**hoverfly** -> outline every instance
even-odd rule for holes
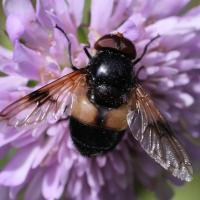
[[[64,33],[69,45],[69,56],[71,67],[74,71],[16,101],[0,112],[0,125],[4,131],[8,127],[15,126],[18,130],[35,128],[46,122],[53,114],[57,120],[68,117],[70,121],[70,131],[72,140],[76,148],[83,156],[90,157],[106,154],[115,148],[122,138],[127,127],[129,127],[133,135],[140,143],[146,152],[158,163],[175,176],[183,180],[191,181],[193,177],[193,168],[190,159],[181,143],[170,126],[149,96],[143,88],[134,72],[134,65],[142,59],[146,52],[149,44],[157,38],[153,38],[145,47],[141,57],[132,62],[136,57],[136,50],[134,44],[120,33],[106,35],[102,37],[95,43],[94,47],[97,51],[93,58],[87,50],[88,46],[84,46],[84,50],[89,59],[88,65],[84,68],[78,69],[72,64],[71,53],[71,44],[65,32],[56,25],[57,28]]]

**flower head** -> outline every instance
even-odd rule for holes
[[[22,97],[56,79],[71,72],[68,54],[68,42],[62,33],[54,28],[56,24],[67,33],[72,45],[72,60],[74,65],[80,68],[87,66],[88,59],[82,48],[87,44],[79,44],[77,37],[77,29],[87,29],[89,42],[91,47],[89,51],[93,56],[94,52],[93,46],[96,40],[110,32],[121,32],[126,37],[135,43],[138,57],[142,54],[144,47],[151,39],[159,34],[161,37],[152,43],[143,59],[135,66],[135,72],[142,66],[146,66],[139,74],[139,78],[143,86],[165,117],[170,122],[194,163],[200,158],[198,147],[185,136],[184,132],[191,137],[199,137],[200,77],[198,71],[200,64],[198,53],[200,49],[199,38],[200,7],[193,8],[185,14],[177,16],[190,0],[172,0],[155,2],[145,0],[139,1],[102,1],[92,0],[90,11],[91,17],[89,26],[82,23],[84,4],[83,0],[76,1],[70,0],[49,1],[37,0],[35,11],[29,0],[3,0],[3,7],[7,17],[6,30],[14,48],[13,53],[0,46],[0,70],[9,76],[0,77],[0,84],[4,86],[0,88],[0,110]],[[0,158],[4,157],[13,148],[19,149],[0,173],[0,189],[3,199],[16,199],[20,192],[26,187],[23,199],[56,199],[67,198],[76,200],[87,199],[91,200],[122,199],[136,199],[136,194],[133,184],[137,181],[143,187],[154,191],[161,200],[170,199],[173,193],[165,180],[169,180],[180,186],[183,182],[173,177],[146,154],[139,144],[130,133],[129,128],[117,147],[111,152],[101,157],[91,158],[82,157],[76,150],[71,140],[68,121],[55,122],[52,118],[46,124],[38,129],[17,131],[15,127],[10,128],[6,133],[0,132]],[[32,80],[39,82],[33,87],[28,87]]]

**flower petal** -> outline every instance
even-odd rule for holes
[[[31,200],[42,199],[41,194],[42,181],[45,169],[44,168],[40,168],[40,169],[36,171],[33,177],[33,178],[30,182],[30,184],[29,184],[25,194],[24,197],[25,200]]]
[[[48,15],[45,11],[45,8],[43,6],[43,2],[41,0],[37,0],[36,7],[36,16],[37,18],[40,22],[45,28],[50,30],[53,31],[53,26],[50,19]]]
[[[8,145],[5,145],[1,147],[0,148],[0,159],[1,159],[8,153],[11,148],[10,144],[6,144]]]
[[[62,193],[59,196],[57,193],[59,188],[59,184],[60,176],[61,172],[59,166],[56,164],[55,164],[49,168],[45,174],[44,177],[42,185],[42,192],[43,196],[47,199],[51,199],[58,198]],[[63,186],[62,191],[64,188]]]
[[[19,63],[25,61],[34,61],[34,64],[37,65],[45,65],[47,63],[42,55],[38,52],[32,50],[23,45],[17,41],[15,46],[13,58],[14,62]]]
[[[28,0],[18,0],[17,4],[15,1],[16,0],[3,0],[3,6],[5,14],[8,16],[12,14],[14,14],[19,18],[23,25],[27,26],[32,20],[35,21],[35,14],[34,9],[30,1]]]
[[[137,28],[136,27],[135,23],[131,20],[128,20],[120,26],[117,30],[121,33],[123,33],[124,37],[125,37],[131,40],[132,41],[136,40],[136,38],[137,40],[139,36],[139,32]]]
[[[109,32],[110,25],[109,24],[109,20],[111,16],[112,12],[113,6],[114,1],[112,0],[106,1],[96,0],[92,0],[91,5],[91,18],[90,27],[96,30],[100,35],[104,35]]]
[[[63,0],[58,0],[60,1],[54,0],[51,1],[54,7],[54,11],[64,26],[64,29],[63,30],[67,32],[65,33],[75,33],[76,28],[77,28],[73,22],[70,16],[69,9],[67,6],[66,2]],[[81,7],[81,2],[80,5]]]
[[[23,77],[34,80],[40,80],[39,73],[39,66],[36,66],[33,62],[27,61],[23,61],[19,63],[15,68],[16,72]]]
[[[22,184],[25,180],[28,174],[31,167],[33,161],[39,149],[39,143],[35,143],[35,144],[30,145],[22,149],[17,153],[15,155],[1,172],[0,175],[0,183],[6,186],[16,186]]]
[[[8,33],[10,39],[13,45],[15,45],[16,40],[19,40],[21,36],[24,32],[25,29],[24,26],[16,15],[12,14],[10,15],[9,15],[6,21],[6,29]]]
[[[76,26],[76,27],[80,26],[82,20],[83,14],[83,12],[85,0],[73,1],[75,0],[68,0],[69,8],[70,10],[70,14],[72,18],[73,19]]]

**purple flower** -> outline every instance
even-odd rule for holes
[[[22,189],[26,188],[23,198],[31,200],[42,199],[70,199],[77,200],[136,199],[137,197],[134,187],[136,182],[141,186],[155,192],[159,199],[166,200],[172,198],[173,192],[167,183],[167,179],[178,186],[184,183],[172,176],[145,153],[140,145],[127,130],[125,135],[117,147],[107,155],[95,158],[85,158],[78,153],[73,145],[70,137],[68,120],[57,123],[52,117],[44,126],[31,130],[25,130],[17,131],[15,127],[10,128],[6,133],[0,131],[0,158],[6,156],[11,149],[15,148],[19,149],[0,173],[0,191],[2,200],[16,199]],[[188,137],[198,138],[200,125],[200,75],[198,71],[200,67],[199,51],[200,51],[199,35],[200,7],[194,8],[181,16],[177,16],[190,0],[148,1],[144,0],[140,1],[102,1],[92,0],[91,5],[91,18],[89,27],[88,40],[91,46],[90,53],[94,54],[93,45],[98,38],[108,33],[118,31],[135,43],[138,57],[142,54],[144,47],[151,39],[159,34],[161,37],[152,43],[143,59],[135,67],[136,72],[142,65],[146,67],[138,74],[143,86],[176,132],[191,158],[195,168],[200,157],[199,148]],[[72,60],[74,65],[80,68],[86,66],[88,61],[82,47],[87,44],[79,44],[76,36],[78,27],[87,27],[81,23],[83,15],[84,1],[63,0],[51,1],[37,0],[36,12],[29,0],[3,0],[3,7],[7,17],[6,30],[14,48],[13,53],[0,46],[0,70],[8,75],[0,78],[0,110],[22,97],[56,79],[71,72],[67,51],[68,47],[67,40],[61,32],[53,27],[57,24],[66,32],[72,44]],[[31,80],[35,80],[39,83],[34,87],[26,86]]]

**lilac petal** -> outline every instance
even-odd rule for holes
[[[56,1],[58,0],[54,0],[50,1],[52,2],[54,9],[55,12],[59,19],[62,23],[63,25],[64,23],[64,29],[62,29],[68,33],[75,33],[76,29],[75,25],[74,25],[72,20],[70,16],[69,10],[65,1],[63,0]]]
[[[53,36],[54,40],[56,43],[56,45],[59,45],[59,48],[62,49],[66,46],[67,46],[67,41],[63,33],[59,30],[55,28],[54,31]],[[61,29],[65,30],[65,28],[63,24],[57,16],[52,13],[48,11],[45,12],[49,15],[49,16],[54,27],[55,27],[56,23]]]
[[[30,179],[31,175],[32,177],[33,171],[31,170],[27,176],[25,181],[21,184],[17,186],[13,187],[10,187],[9,193],[10,199],[17,199],[17,197],[19,193],[26,185]]]
[[[9,194],[8,190],[9,192],[9,188],[2,185],[0,185],[0,188],[1,200],[9,200],[9,195],[7,194]]]
[[[73,167],[74,162],[73,161],[70,157],[66,157],[66,158],[62,164],[61,163],[61,167],[60,169],[62,172],[62,176],[60,178],[60,183],[64,185],[68,181],[68,177],[69,178],[71,174],[71,170]]]
[[[56,123],[56,125],[52,125],[47,131],[47,135],[49,136],[53,136],[57,135],[58,131],[58,126]],[[61,132],[62,128],[62,127],[59,126],[61,128],[59,129]]]
[[[102,168],[102,171],[104,175],[104,178],[107,180],[111,180],[113,176],[114,173],[112,165],[110,160],[108,159],[107,158],[107,162],[104,168]]]
[[[167,62],[171,61],[171,60],[179,58],[181,55],[180,51],[176,50],[172,51],[171,51],[165,55],[165,57],[164,61]]]
[[[180,96],[179,97],[182,101],[185,107],[187,107],[191,106],[194,102],[194,98],[190,95],[186,93],[182,93],[178,95]]]
[[[178,122],[178,121],[180,118],[180,111],[176,109],[172,108],[170,108],[168,112],[170,114],[170,118],[167,118],[168,121],[172,123],[174,123]]]
[[[104,35],[109,32],[109,20],[111,16],[113,8],[113,4],[114,2],[113,0],[107,1],[96,0],[92,0],[91,5],[91,18],[90,27],[96,30],[100,35]]]
[[[157,98],[156,99],[155,97],[154,102],[156,105],[157,106],[161,107],[165,110],[168,110],[170,106],[169,106],[168,102],[165,101],[161,99]]]
[[[15,76],[19,76],[19,75],[15,70],[16,64],[12,63],[8,63],[10,64],[6,64],[3,68],[2,66],[2,70],[0,70],[6,74]]]
[[[54,150],[54,148],[52,148],[49,153],[49,155],[45,158],[41,164],[43,166],[48,166],[49,167],[55,164],[56,162],[57,164],[57,150]]]
[[[64,76],[74,71],[70,68],[66,67],[65,67],[62,72],[62,76]]]
[[[26,47],[17,41],[16,42],[15,48],[14,50],[13,61],[17,63],[21,63],[19,62],[34,60],[34,64],[37,65],[42,66],[40,65],[45,65],[47,63],[42,55]]]
[[[26,46],[30,47],[30,48],[35,50],[39,52],[39,53],[48,54],[49,44],[49,35],[45,29],[40,25],[38,21],[34,21],[36,22],[30,23],[31,24],[27,27],[26,28],[24,34],[22,36],[23,38],[26,42]]]
[[[130,20],[128,20],[120,26],[117,30],[125,36],[123,37],[125,37],[131,40],[132,41],[136,40],[136,38],[137,40],[139,36],[139,32],[134,22]]]
[[[67,141],[69,133],[69,120],[65,121],[67,122],[63,121],[63,122],[58,124],[57,127],[57,135],[56,133],[55,138],[54,141],[55,139],[55,144],[59,144],[61,141],[65,142],[65,145],[67,145]]]
[[[44,125],[41,127],[33,129],[32,133],[32,137],[36,137],[36,138],[40,136],[40,135],[44,133],[48,126],[48,124],[46,125]]]
[[[146,71],[145,70],[141,70],[138,76],[139,79],[142,80],[143,80],[147,79],[148,75]]]
[[[149,67],[148,67],[145,69],[148,75],[151,75],[155,74],[159,71],[159,67],[157,66],[151,66]]]
[[[41,51],[46,51],[44,50],[48,48],[48,34],[40,25],[36,20],[35,15],[35,13],[32,5],[30,1],[28,0],[20,0],[16,3],[15,1],[4,0],[3,4],[5,12],[9,19],[10,15],[15,15],[15,19],[13,16],[12,18],[6,26],[8,29],[9,36],[11,35],[12,42],[14,43],[19,36],[23,33],[23,39],[27,42],[26,45],[28,45],[32,47],[32,48],[36,48],[36,47]],[[23,32],[23,27],[26,27],[24,34]],[[16,27],[15,28],[13,33],[12,27]]]
[[[121,174],[123,175],[119,174],[116,174],[116,176],[114,178],[117,184],[121,189],[125,189],[127,187],[128,183],[128,178],[129,178],[127,174]]]
[[[188,59],[186,60],[181,60],[178,64],[177,62],[177,67],[181,73],[183,70],[185,72],[186,71],[190,71],[193,67],[195,65],[195,61],[192,59]]]
[[[83,200],[91,198],[90,197],[91,189],[88,184],[84,184],[88,182],[87,181],[85,175],[82,179],[82,185],[83,189],[82,187],[82,193],[80,194],[82,194],[80,199],[78,200]]]
[[[130,20],[134,22],[136,26],[139,25],[140,21],[141,23],[142,17],[141,13],[135,13],[129,17],[128,20]]]
[[[180,86],[188,84],[190,81],[190,79],[188,75],[186,74],[180,74],[176,76],[175,76],[173,80],[175,85],[176,86]]]
[[[34,158],[36,159],[33,160],[32,167],[33,169],[37,167],[41,164],[43,164],[42,162],[45,157],[49,154],[51,149],[53,148],[54,144],[54,138],[50,137],[45,141],[45,143],[39,148],[38,152],[38,156]]]
[[[91,160],[83,157],[84,156],[79,156],[78,159],[78,163],[79,164],[75,165],[76,171],[76,173],[78,177],[82,177],[85,173],[87,169],[91,164]],[[69,157],[68,159],[70,159]]]
[[[61,166],[63,170],[64,171],[67,173],[63,173],[62,177],[61,178],[61,183],[64,184],[65,184],[67,180],[70,175],[70,170],[73,166],[74,162],[72,158],[71,160],[71,157],[67,155],[64,159],[63,161],[63,165]],[[66,146],[65,149],[66,151]]]
[[[139,156],[141,157],[138,156],[137,161],[139,168],[142,168],[140,169],[144,172],[141,173],[144,173],[151,177],[156,177],[161,171],[161,167],[158,165],[154,165],[154,160],[149,157],[148,155],[143,155],[145,156]]]
[[[179,186],[183,186],[185,183],[185,181],[183,181],[173,176],[170,176],[170,180],[174,185]]]
[[[31,167],[33,161],[39,149],[39,143],[36,143],[23,148],[18,152],[15,155],[9,162],[0,174],[0,183],[7,186],[17,186],[23,183],[25,180],[28,174]]]
[[[82,68],[80,67],[85,67],[86,65],[86,60],[88,59],[85,53],[83,52],[79,52],[81,53],[78,53],[77,57],[72,61],[74,61],[74,65],[79,68],[79,67]]]
[[[183,28],[187,29],[191,29],[192,33],[193,32],[195,28],[196,31],[200,30],[200,26],[198,22],[199,22],[200,18],[200,6],[197,6],[190,10],[181,18],[180,23],[181,24],[178,24],[177,28],[179,29]]]
[[[162,68],[161,66],[157,72],[156,71],[156,76],[158,76],[162,77],[164,73],[166,77],[170,77],[175,75],[178,74],[179,70],[172,67],[162,66]],[[179,54],[178,55],[179,57]]]
[[[59,18],[54,14],[52,12],[46,11],[46,12],[49,16],[54,27],[55,27],[56,23],[61,29],[65,30],[65,28],[63,24]]]
[[[70,40],[72,45],[71,48],[72,55],[76,52],[79,47],[80,49],[79,44],[77,38],[76,39],[75,35],[71,34],[68,34],[69,40]],[[67,41],[66,47],[68,50],[68,43]]]
[[[8,153],[11,148],[10,144],[6,144],[8,145],[5,145],[1,147],[0,148],[0,159],[1,159]]]
[[[36,16],[37,18],[40,22],[45,28],[50,30],[53,31],[53,26],[49,17],[45,11],[45,8],[43,6],[43,2],[42,2],[39,0],[37,0],[36,7]]]
[[[34,9],[30,1],[28,0],[18,0],[17,4],[15,0],[3,0],[3,6],[5,14],[8,16],[12,14],[15,14],[19,18],[23,25],[30,25],[28,24],[32,21],[35,21],[35,14]]]
[[[19,88],[18,87],[26,85],[28,81],[26,78],[11,76],[7,76],[5,77],[1,77],[0,81],[0,85],[4,85],[4,87],[0,87],[0,91],[12,91],[17,89],[15,88]]]
[[[115,194],[116,193],[118,189],[116,185],[117,184],[113,184],[113,180],[109,180],[111,181],[107,181],[107,185],[105,186],[107,186],[109,191],[111,194]]]
[[[73,1],[75,0],[68,0],[68,2],[70,10],[70,14],[72,18],[74,23],[75,23],[76,27],[79,27],[81,23],[82,19],[84,6],[85,0]]]
[[[173,87],[174,87],[174,82],[166,77],[167,78],[162,78],[160,79],[158,84],[157,85],[157,89],[159,92],[164,91],[166,91]]]
[[[13,58],[13,51],[10,50],[5,48],[4,47],[0,45],[0,55],[1,55],[6,58],[10,60],[11,62]]]
[[[96,162],[97,161],[99,167],[104,167],[106,164],[107,157],[105,156],[100,156],[96,158]]]
[[[165,182],[161,179],[159,179],[158,183],[157,181],[157,186],[155,192],[159,199],[162,200],[167,200],[171,199],[173,195],[173,191],[171,187]]]
[[[44,10],[48,10],[52,12],[54,11],[52,2],[51,1],[41,0],[40,1],[43,6]]]
[[[70,179],[69,185],[68,186],[68,190],[70,193],[70,197],[74,198],[78,196],[79,195],[80,195],[81,190],[84,184],[83,185],[81,179],[77,177],[73,174]]]
[[[40,168],[39,171],[38,169],[29,184],[28,187],[24,196],[24,200],[30,200],[41,199],[40,196],[41,198],[41,193],[42,181],[45,170],[44,168]]]
[[[30,132],[26,132],[28,133],[22,135],[12,142],[11,143],[12,146],[17,148],[21,148],[30,144],[36,141],[41,139],[41,136],[40,138],[34,137],[32,137],[32,135],[31,130]]]
[[[99,168],[97,166],[95,162],[93,162],[92,164],[91,162],[91,166],[90,169],[87,169],[87,180],[90,187],[95,189],[97,191],[101,190],[100,189],[100,185],[99,181],[98,172]]]
[[[178,13],[183,9],[190,0],[178,0],[176,1],[170,0],[168,1],[161,1],[154,3],[151,2],[153,1],[144,1],[140,4],[139,5],[139,12],[141,12],[144,17],[147,18],[159,19],[168,17],[168,16],[177,14]],[[164,10],[159,8],[165,8]]]
[[[131,3],[131,1],[129,0],[119,0],[117,4],[114,12],[111,17],[109,22],[112,26],[114,28],[116,27],[124,20],[125,16],[124,17],[125,13],[125,12],[129,7]]]
[[[163,60],[163,58],[165,55],[161,52],[151,52],[147,54],[143,57],[143,58],[135,67],[136,69],[140,69],[138,68],[142,66],[147,66],[146,64],[148,63],[149,66],[157,66],[159,62]],[[141,56],[142,52],[143,51],[138,51],[137,59],[138,58]]]
[[[199,83],[196,83],[192,85],[192,90],[196,93],[200,93],[200,90]]]
[[[67,192],[68,192],[68,194],[70,197],[73,196],[73,189],[74,183],[77,178],[75,173],[73,173],[73,170],[72,172],[69,183],[68,188],[69,188]]]
[[[109,192],[111,191],[108,191],[108,188],[104,187],[103,187],[99,195],[99,199],[106,200],[115,199],[116,200],[120,200],[120,199],[119,195],[116,199],[115,195],[113,195]],[[98,199],[97,197],[96,199]],[[124,199],[123,197],[122,199]]]
[[[63,50],[62,48],[62,50],[55,46],[51,46],[50,48],[50,52],[49,50],[51,56],[53,57],[51,58],[54,58],[56,62],[61,63],[66,63],[67,61],[67,57]]]
[[[179,13],[189,2],[191,0],[178,0],[176,1],[170,0],[167,1],[157,2],[153,7],[152,13],[156,16],[158,17],[162,17],[163,18],[171,15],[175,15]],[[162,8],[161,7],[166,9],[159,9]]]
[[[156,65],[158,63],[162,62],[166,56],[167,55],[161,52],[151,52],[146,55],[145,56],[141,62],[143,66],[146,66],[151,65],[149,66]]]
[[[15,70],[16,63],[14,63],[9,59],[5,57],[0,55],[0,70],[5,73],[11,75],[18,76],[18,75]]]
[[[145,30],[147,32],[148,36],[152,37],[152,38],[158,35],[158,34],[163,35],[171,34],[171,31],[175,28],[178,23],[178,17],[174,16],[175,17],[171,17],[161,20],[160,20],[153,24],[146,27]]]
[[[127,143],[123,142],[122,141],[119,145],[121,146],[121,152],[123,155],[122,156],[126,161],[130,161],[130,157]]]
[[[59,183],[61,172],[59,166],[60,165],[55,164],[49,168],[46,172],[43,179],[42,186],[42,192],[43,196],[47,199],[52,199],[57,197],[56,194],[58,189]],[[64,190],[64,187],[63,188]]]
[[[58,162],[60,163],[64,162],[63,161],[66,157],[66,143],[65,142],[61,142],[60,147],[59,145],[58,158]]]
[[[95,36],[93,29],[92,31],[89,31],[88,36],[88,40],[91,47],[92,48],[93,48],[95,43],[99,38],[100,37],[96,38],[96,34]]]
[[[176,34],[172,35],[168,35],[162,38],[161,42],[160,40],[160,45],[163,46],[165,46],[165,50],[168,51],[172,50],[170,49],[175,49],[177,48],[184,43],[184,36],[182,36],[179,34]]]
[[[36,66],[33,62],[27,61],[23,61],[19,63],[16,67],[16,69],[15,67],[17,73],[23,77],[30,79],[37,80],[39,81],[40,80],[39,71],[39,66]]]
[[[0,90],[0,110],[3,110],[4,108],[20,98],[21,97],[23,97],[24,96],[23,92],[18,92],[20,91],[10,93],[8,92],[3,91],[2,93]]]
[[[152,185],[152,177],[150,177],[146,174],[145,173],[141,173],[141,171],[140,167],[137,166],[135,166],[134,172],[135,170],[135,174],[134,174],[138,181],[139,181],[140,185],[142,185],[144,188],[151,189]]]
[[[10,39],[13,45],[15,45],[16,40],[19,40],[21,36],[24,32],[25,29],[23,25],[16,15],[12,14],[13,15],[9,15],[6,21],[6,29],[8,33]]]
[[[113,168],[120,174],[121,174],[125,173],[125,169],[124,160],[122,158],[120,153],[113,152],[109,154],[109,158],[110,158],[112,165],[113,163]]]
[[[48,68],[50,71],[46,73],[48,73],[52,74],[52,79],[53,77],[53,76],[60,77],[61,73],[60,75],[60,69],[57,64],[56,64],[53,62],[49,62],[48,64]],[[56,75],[53,75],[54,74]]]

